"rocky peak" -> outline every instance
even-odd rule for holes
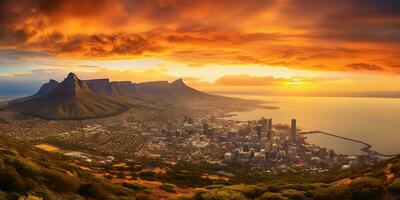
[[[78,78],[74,73],[70,72],[67,77],[66,80],[73,80],[75,81],[80,80]]]
[[[185,86],[185,82],[184,84],[183,79],[178,79],[176,80],[171,83],[172,85],[176,85]]]

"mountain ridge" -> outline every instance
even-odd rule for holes
[[[40,88],[34,95],[12,101],[8,107],[24,114],[39,117],[50,120],[65,120],[86,119],[107,117],[119,114],[129,110],[132,106],[169,107],[172,105],[178,107],[201,103],[214,104],[228,100],[240,102],[244,102],[244,100],[214,95],[202,92],[186,85],[182,78],[171,82],[165,81],[158,81],[138,83],[134,83],[130,81],[111,81],[107,78],[99,79],[83,80],[79,79],[77,75],[71,72],[61,83],[51,79]]]

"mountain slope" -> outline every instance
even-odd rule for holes
[[[135,199],[137,192],[128,188],[117,185],[101,178],[96,178],[95,174],[90,174],[74,163],[74,160],[61,154],[49,153],[38,149],[22,141],[18,141],[0,135],[0,199],[26,199],[22,197],[32,197],[30,199],[37,199],[35,197],[39,197],[44,200],[57,200],[68,199],[72,200],[95,199]]]
[[[50,79],[49,82],[42,85],[38,92],[31,96],[26,97],[17,99],[10,102],[11,103],[17,103],[22,102],[39,98],[44,96],[51,92],[54,88],[55,89],[59,84],[60,83],[52,79]]]
[[[13,107],[19,107],[18,109],[22,111],[22,113],[40,117],[47,119],[79,119],[96,118],[109,116],[123,112],[129,109],[130,105],[126,104],[120,102],[96,93],[90,90],[86,83],[83,81],[78,79],[76,75],[71,72],[66,79],[46,94],[18,103]]]
[[[184,107],[200,109],[213,108],[233,109],[250,107],[256,105],[254,101],[226,97],[208,94],[189,87],[181,79],[171,82],[164,81],[137,83],[133,83],[129,81],[114,81],[110,82],[109,79],[80,80],[75,74],[70,73],[65,80],[60,83],[56,81],[52,80],[42,86],[38,92],[31,96],[11,101],[7,109],[13,109],[24,114],[50,119],[58,120],[65,119],[81,119],[98,118],[110,116],[124,112],[133,106],[140,106],[158,108]]]

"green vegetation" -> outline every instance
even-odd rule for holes
[[[175,199],[214,200],[236,199],[241,200],[357,200],[379,200],[388,195],[395,199],[400,197],[400,176],[398,172],[398,158],[383,162],[374,168],[370,167],[356,171],[333,171],[326,173],[320,173],[318,178],[305,176],[298,173],[287,174],[279,173],[259,175],[265,179],[259,177],[252,181],[244,176],[251,171],[244,167],[233,169],[205,163],[197,164],[179,163],[173,166],[153,160],[139,160],[132,162],[127,162],[126,168],[115,168],[112,163],[101,164],[91,163],[78,163],[70,165],[75,161],[60,154],[49,153],[33,148],[22,142],[16,142],[0,135],[0,200],[44,199],[42,200],[85,199],[135,199],[150,200],[155,199],[151,190],[152,186],[145,187],[132,182],[128,183],[114,184],[106,178],[102,179],[97,178],[93,172],[82,170],[78,165],[92,169],[100,169],[109,172],[110,178],[119,176],[124,177],[130,176],[144,179],[157,181],[163,183],[157,188],[166,191],[169,195],[176,194]],[[228,180],[211,180],[200,177],[204,173],[212,174],[221,170],[234,175]],[[179,194],[180,188],[187,188],[202,187],[196,192],[184,195]],[[156,166],[166,169],[166,173],[155,173],[147,169]],[[255,177],[257,172],[252,172],[248,177]],[[332,173],[338,173],[334,178]],[[391,180],[387,179],[389,173]]]
[[[284,200],[284,197],[279,193],[266,192],[260,197],[256,199],[258,200]]]
[[[122,186],[123,186],[130,189],[137,191],[142,191],[147,189],[148,188],[141,185],[133,183],[123,183]]]
[[[175,186],[170,184],[164,184],[160,186],[159,187],[159,188],[170,193],[176,193],[175,188]]]
[[[270,184],[246,185],[246,184],[226,186],[211,186],[206,190],[202,190],[195,193],[194,198],[203,200],[210,199],[225,199],[227,195],[239,199],[272,200],[376,200],[381,199],[385,193],[385,186],[381,180],[369,177],[360,177],[351,181],[351,184],[335,184],[337,183],[327,184]]]
[[[215,189],[211,190],[197,192],[194,196],[194,199],[197,200],[246,200],[246,199],[242,193],[236,192],[232,190],[224,189],[223,190],[219,189]]]
[[[15,108],[25,114],[40,117],[47,119],[63,120],[64,119],[81,119],[98,118],[112,116],[126,111],[132,106],[122,101],[118,101],[116,97],[112,98],[104,95],[101,95],[89,89],[85,83],[77,78],[74,74],[70,73],[66,79],[53,89],[43,96],[37,97],[28,97],[29,101],[23,101],[12,104],[10,106]]]
[[[382,195],[383,195],[385,191],[385,187],[381,181],[377,179],[368,177],[359,177],[352,181],[353,182],[349,185],[349,189],[354,199],[358,199],[371,200],[380,199]]]
[[[400,196],[400,178],[395,179],[388,187],[388,190],[392,193],[399,194]]]
[[[5,137],[0,136],[0,200],[23,200],[27,199],[60,200],[68,199],[72,200],[89,198],[94,199],[134,199],[137,194],[135,190],[108,182],[104,179],[98,179],[84,171],[72,165],[68,164],[68,158],[58,154],[52,154],[35,149],[23,143],[19,144]],[[141,194],[143,199],[146,194]]]

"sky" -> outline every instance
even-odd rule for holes
[[[0,95],[24,95],[32,93],[51,78],[62,81],[68,72],[74,72],[82,79],[106,78],[137,82],[164,80],[172,81],[181,77],[188,85],[203,91],[219,94],[341,96],[339,95],[372,94],[384,96],[400,93],[400,1],[395,0],[204,0],[17,0],[0,2]]]

